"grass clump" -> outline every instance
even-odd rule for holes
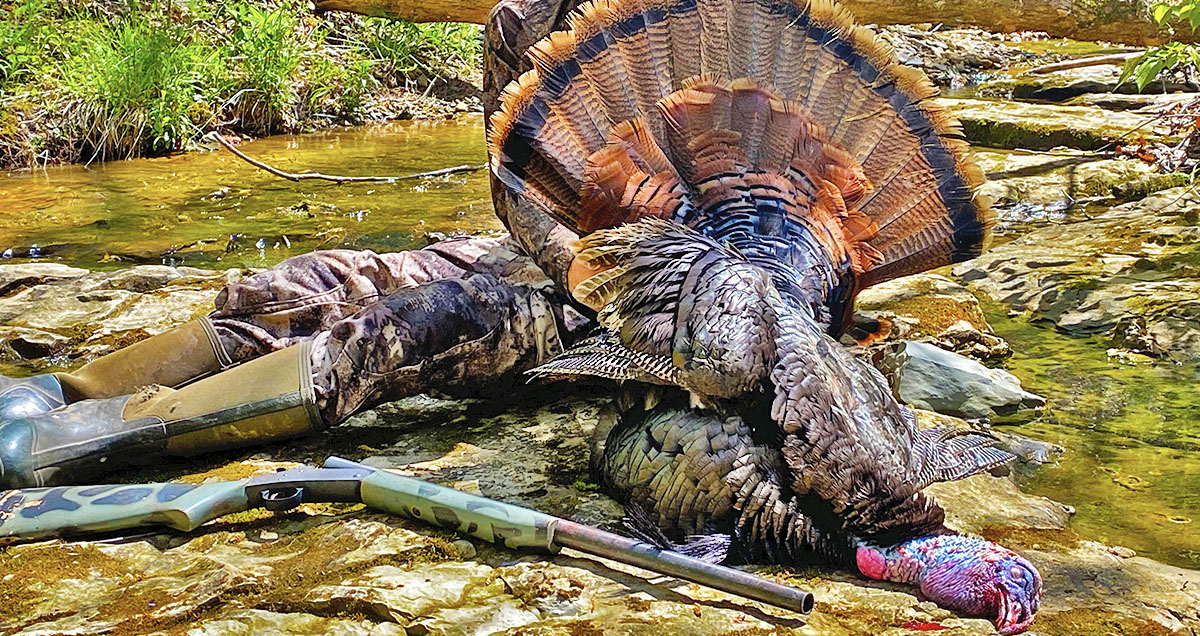
[[[198,135],[213,122],[215,115],[202,105],[216,97],[217,83],[223,69],[218,51],[205,43],[195,41],[184,28],[171,24],[159,25],[133,19],[111,24],[73,18],[73,39],[71,55],[61,62],[62,87],[67,94],[70,124],[86,149],[101,159],[173,150]]]
[[[435,78],[464,76],[472,72],[481,50],[478,26],[451,24],[414,25],[404,22],[335,14],[320,19],[310,15],[308,4],[293,0],[192,0],[170,3],[130,0],[118,3],[95,0],[59,3],[42,0],[0,1],[0,168],[70,161],[121,158],[176,151],[219,125],[252,134],[292,132],[329,123],[353,123],[381,114],[373,110],[373,95],[387,87],[426,85]]]

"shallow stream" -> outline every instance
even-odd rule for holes
[[[491,208],[486,171],[465,172],[428,179],[340,185],[320,180],[288,181],[259,170],[222,149],[160,158],[55,167],[0,179],[0,251],[19,257],[35,254],[83,267],[111,269],[144,263],[207,267],[266,267],[290,256],[315,249],[340,247],[397,250],[423,245],[425,232],[473,232],[502,229]],[[306,135],[269,137],[239,145],[246,154],[287,172],[318,172],[334,175],[403,175],[460,165],[482,165],[486,159],[482,116],[468,116],[452,122],[406,121]]]
[[[161,158],[53,168],[0,179],[0,253],[8,249],[13,261],[27,261],[31,252],[45,259],[83,267],[114,269],[140,263],[161,263],[211,268],[271,266],[285,257],[318,248],[405,249],[423,245],[426,233],[498,231],[502,227],[492,214],[484,170],[406,182],[341,185],[318,181],[288,182],[251,167],[223,150]],[[1027,489],[1075,506],[1074,529],[1086,537],[1127,546],[1147,556],[1181,566],[1200,568],[1200,394],[1196,390],[1200,369],[1164,363],[1132,367],[1109,360],[1100,340],[1069,337],[996,311],[989,318],[1016,353],[1009,366],[1031,390],[1050,398],[1052,408],[1039,419],[1013,424],[1018,432],[1063,445],[1068,451],[1058,463],[1021,476]],[[242,144],[244,152],[286,171],[355,175],[399,175],[485,161],[482,118],[468,117],[451,123],[400,122],[299,136],[273,137]]]

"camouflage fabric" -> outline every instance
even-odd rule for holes
[[[432,390],[458,397],[493,394],[522,381],[519,374],[554,356],[586,329],[589,321],[571,307],[565,295],[527,257],[512,249],[509,238],[454,238],[420,250],[385,254],[346,250],[321,251],[294,257],[221,291],[211,319],[225,351],[238,363],[311,339],[313,377],[322,416],[328,426],[336,424],[358,411],[382,402]]]
[[[564,282],[575,235],[540,211],[508,196],[495,200],[498,214],[514,234],[511,238],[455,238],[418,250],[386,254],[349,250],[320,251],[291,258],[240,283],[229,285],[220,295],[211,318],[226,353],[236,364],[311,338],[314,380],[323,417],[330,426],[374,404],[433,389],[457,397],[499,392],[520,381],[520,374],[557,354],[591,326],[555,281]],[[523,51],[550,32],[581,0],[506,0],[498,4],[485,28],[486,45],[483,102],[488,116],[495,109],[501,89],[530,66]]]

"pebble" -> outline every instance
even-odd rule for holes
[[[1108,551],[1115,556],[1125,559],[1134,557],[1137,553],[1133,549],[1123,546],[1115,545],[1117,546],[1110,546]]]
[[[477,550],[474,544],[470,541],[463,539],[459,539],[452,542],[452,544],[458,552],[461,559],[468,560],[475,558],[477,554]]]

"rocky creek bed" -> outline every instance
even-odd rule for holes
[[[988,621],[958,618],[900,587],[867,582],[849,572],[826,569],[754,568],[760,574],[814,591],[819,604],[807,621],[759,604],[570,552],[551,558],[503,550],[357,507],[307,505],[284,515],[256,511],[224,517],[191,535],[153,532],[98,542],[48,542],[10,547],[0,553],[0,589],[11,602],[0,607],[0,632],[16,634],[167,633],[210,634],[538,634],[695,633],[900,634],[934,626],[949,634],[993,634]],[[589,523],[619,530],[621,507],[596,490],[586,471],[592,433],[609,416],[603,396],[556,397],[535,389],[512,404],[411,398],[363,413],[335,430],[280,446],[147,468],[124,476],[136,481],[231,479],[302,463],[318,463],[332,453]],[[1079,535],[1069,527],[1070,509],[1049,499],[1023,493],[1009,477],[983,476],[931,488],[958,529],[1002,542],[1029,556],[1045,576],[1046,598],[1034,630],[1048,634],[1200,634],[1200,572],[1173,567]],[[146,265],[108,273],[40,263],[0,265],[0,347],[14,364],[19,356],[40,365],[96,355],[205,312],[220,285],[245,274]],[[945,276],[923,274],[870,291],[862,300],[863,316],[889,325],[871,345],[902,391],[932,383],[942,402],[916,404],[972,416],[1041,405],[1041,401],[977,362],[1004,358],[1004,351],[972,292]],[[1030,465],[1052,460],[1063,450],[1005,432],[1011,447]],[[894,351],[896,341],[916,346],[909,338],[931,342],[921,355]],[[895,358],[914,358],[932,364],[896,373]],[[923,421],[954,422],[950,415],[921,411]],[[987,257],[962,268],[987,270]]]

